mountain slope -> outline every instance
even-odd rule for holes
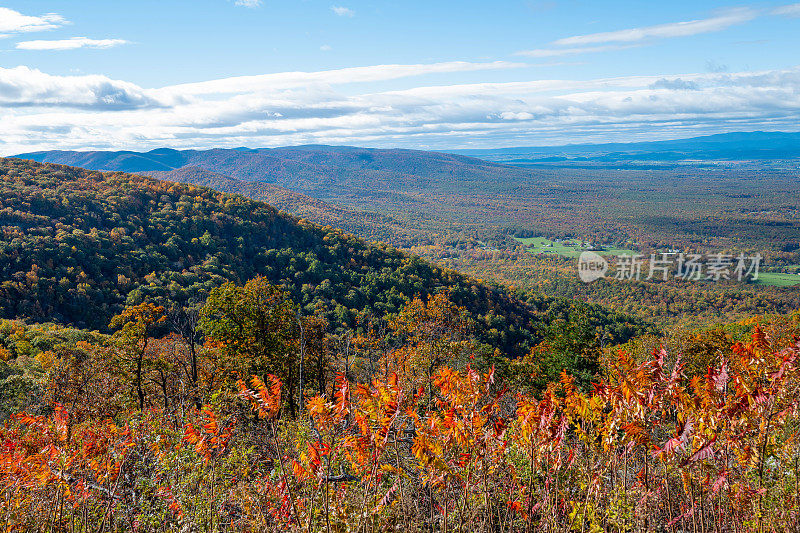
[[[429,234],[389,217],[376,213],[349,210],[271,183],[243,181],[197,167],[189,166],[170,171],[149,171],[140,173],[157,179],[206,186],[222,192],[237,194],[253,199],[266,202],[282,211],[292,214],[322,226],[330,225],[368,240],[378,240],[395,246],[419,244],[425,244],[430,242]]]
[[[147,300],[164,303],[202,301],[211,289],[226,281],[242,282],[259,274],[285,286],[306,313],[320,308],[332,324],[355,327],[365,319],[396,311],[412,296],[426,296],[440,289],[448,290],[454,302],[466,307],[475,321],[476,335],[509,355],[523,355],[555,318],[566,318],[578,308],[613,338],[625,340],[639,327],[621,316],[593,307],[544,298],[524,302],[502,288],[484,284],[453,271],[446,270],[384,245],[372,245],[340,232],[297,221],[264,203],[191,185],[171,183],[120,173],[101,173],[57,165],[45,165],[14,159],[0,159],[0,316],[55,321],[104,330],[110,317],[125,304]]]
[[[394,149],[385,150],[351,147],[315,145],[266,149],[175,150],[162,148],[146,152],[119,151],[105,152],[50,151],[21,154],[17,157],[44,162],[53,162],[97,170],[111,170],[131,172],[168,171],[187,166],[194,166],[243,180],[272,182],[319,197],[333,183],[356,188],[366,183],[381,186],[391,183],[396,190],[439,189],[445,184],[449,189],[473,189],[483,183],[515,182],[524,184],[537,177],[529,171],[510,164],[571,160],[607,162],[631,160],[673,161],[678,160],[746,160],[795,159],[800,157],[800,132],[756,132],[726,133],[675,140],[553,146],[453,150],[449,153]]]

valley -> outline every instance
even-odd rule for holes
[[[786,269],[800,261],[800,178],[795,159],[774,160],[770,145],[788,157],[796,146],[797,136],[756,134],[712,137],[652,144],[611,145],[463,152],[497,160],[493,162],[462,155],[431,152],[319,146],[250,150],[119,152],[48,152],[24,154],[20,157],[103,170],[131,171],[170,181],[189,182],[264,201],[311,222],[338,228],[362,238],[385,242],[457,270],[554,297],[568,297],[615,308],[620,304],[611,294],[635,291],[655,295],[640,299],[626,298],[625,311],[661,323],[726,320],[753,314],[764,305],[776,312],[791,310],[798,304],[798,294],[789,288],[797,281]],[[648,255],[672,249],[699,254],[762,254],[761,279],[756,285],[705,284],[689,288],[679,283],[656,284],[643,281],[635,287],[613,280],[602,281],[618,289],[608,290],[578,282],[574,259],[580,253],[565,242],[589,242],[611,257],[626,252]],[[572,153],[576,158],[557,162],[519,159],[520,153]],[[719,159],[706,163],[696,152],[710,145]],[[739,160],[744,150],[762,153],[761,159]],[[709,302],[734,295],[732,301],[722,307]],[[520,256],[520,249],[536,252],[532,257]],[[670,302],[676,298],[689,300],[678,306]],[[634,159],[646,151],[647,161]],[[663,290],[671,295],[659,302]],[[547,257],[551,253],[571,261]]]

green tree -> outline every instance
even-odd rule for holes
[[[270,284],[265,277],[256,277],[242,286],[229,282],[213,290],[201,311],[201,327],[208,337],[218,343],[226,357],[225,366],[231,372],[245,379],[253,375],[266,379],[267,374],[277,375],[287,386],[289,408],[292,414],[297,413],[294,397],[299,362],[297,341],[299,337],[297,316],[294,303],[280,287]]]
[[[133,368],[125,371],[132,371],[139,409],[143,411],[145,400],[143,381],[148,345],[152,339],[152,335],[157,326],[165,321],[164,308],[147,302],[132,306],[128,306],[111,320],[109,327],[118,330],[114,335],[125,363],[124,367],[129,366]]]

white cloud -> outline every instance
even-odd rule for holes
[[[39,16],[34,16],[24,15],[18,12],[8,8],[0,7],[0,33],[6,32],[11,33],[19,33],[43,31],[54,29],[69,23],[68,21],[58,14],[50,13]]]
[[[120,39],[92,39],[84,37],[72,37],[72,38],[60,40],[40,40],[24,41],[17,43],[16,48],[24,50],[70,50],[82,48],[91,48],[100,49],[109,48],[129,43],[128,41]]]
[[[77,76],[54,76],[23,66],[8,69],[0,67],[0,107],[15,108],[46,108],[53,107],[82,108],[104,110],[113,110],[149,107],[159,107],[170,103],[165,101],[159,101],[146,90],[131,83],[112,79],[100,75]]]
[[[751,8],[735,8],[723,12],[710,18],[614,31],[567,37],[551,42],[547,48],[520,51],[515,54],[533,57],[555,57],[620,50],[643,45],[652,40],[670,38],[684,37],[723,30],[735,25],[741,24],[754,19],[760,14]]]
[[[257,7],[261,5],[261,0],[235,0],[234,4],[237,6],[247,7],[249,8],[253,8]]]
[[[356,13],[351,9],[346,7],[340,6],[332,6],[331,9],[336,15],[340,16],[353,17]]]
[[[622,30],[569,37],[556,40],[552,44],[556,46],[576,46],[595,45],[607,43],[629,43],[652,39],[683,37],[724,30],[732,26],[744,23],[756,18],[757,12],[748,8],[736,8],[710,18]]]
[[[707,73],[570,80],[551,79],[496,83],[415,86],[401,90],[376,92],[371,82],[450,69],[476,68],[474,64],[446,63],[431,65],[383,65],[335,71],[274,74],[152,89],[100,76],[52,76],[29,68],[0,69],[0,106],[3,110],[3,134],[0,152],[10,154],[42,149],[146,149],[162,146],[182,147],[271,146],[312,143],[400,146],[454,147],[473,141],[486,145],[572,142],[618,138],[658,130],[659,135],[687,131],[697,133],[751,129],[795,129],[800,120],[800,68],[765,72]],[[366,85],[347,84],[352,78]]]
[[[783,15],[791,17],[800,17],[800,3],[796,3],[778,7],[772,11],[772,14],[779,15]]]
[[[563,48],[548,48],[528,50],[516,52],[516,55],[540,58],[549,57],[557,57],[590,53],[621,50],[636,47],[640,45],[608,45],[604,46],[577,47]]]
[[[396,65],[379,65],[363,67],[353,67],[333,70],[313,72],[292,72],[236,77],[170,86],[159,90],[164,93],[178,95],[194,95],[276,90],[295,87],[302,87],[310,84],[327,85],[374,82],[437,73],[449,73],[518,68],[526,66],[525,64],[502,61],[478,63],[455,61],[429,64]]]
[[[320,50],[323,51],[328,51],[332,50],[332,48],[331,46],[327,44],[324,44],[320,46]]]

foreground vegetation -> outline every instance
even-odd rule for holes
[[[4,385],[4,406],[26,404],[0,431],[0,522],[5,530],[94,531],[797,531],[800,508],[800,457],[796,438],[800,379],[797,315],[749,321],[681,339],[681,355],[658,347],[656,337],[639,339],[598,359],[593,386],[582,387],[568,374],[542,388],[534,376],[555,346],[542,345],[518,361],[503,365],[481,350],[464,320],[466,312],[439,293],[426,301],[415,299],[387,318],[385,331],[345,337],[330,332],[322,317],[296,318],[295,305],[282,290],[259,278],[242,287],[228,284],[214,290],[198,315],[189,310],[169,311],[147,302],[128,307],[111,321],[113,337],[8,321],[1,326],[5,383],[16,383],[15,395]],[[676,339],[665,339],[671,351]]]

